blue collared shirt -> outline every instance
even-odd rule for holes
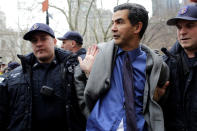
[[[116,131],[120,124],[121,120],[123,120],[124,131],[125,130],[126,131],[126,119],[124,105],[124,100],[125,102],[122,80],[122,68],[124,55],[122,55],[123,49],[119,48],[117,53],[117,57],[115,63],[111,78],[111,87],[105,96],[99,99],[93,109],[89,117],[87,122],[87,126],[86,130],[89,131]],[[146,131],[145,121],[143,115],[143,96],[146,77],[145,79],[146,59],[146,54],[145,52],[141,50],[141,45],[140,47],[134,50],[128,52],[130,58],[134,73],[134,86],[136,113],[137,127],[139,131]]]

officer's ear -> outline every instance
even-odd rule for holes
[[[71,43],[73,49],[76,45],[76,41],[72,40]]]
[[[56,37],[55,39],[54,37],[54,45],[56,45],[57,41]]]

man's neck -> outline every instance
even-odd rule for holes
[[[195,54],[197,51],[194,51],[184,50],[188,57],[189,58],[194,58],[195,56]]]
[[[77,47],[73,49],[72,52],[75,53],[81,49],[81,47]]]
[[[37,59],[39,63],[50,63],[54,60],[55,56],[54,56],[49,59]]]
[[[127,44],[125,44],[119,45],[120,48],[125,51],[130,51],[138,48],[140,44],[140,40],[136,41],[133,41]]]

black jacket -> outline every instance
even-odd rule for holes
[[[166,98],[162,104],[163,109],[164,113],[164,119],[165,123],[166,131],[197,131],[197,61],[194,61],[193,65],[189,64],[189,61],[183,49],[177,41],[175,44],[170,51],[169,53],[166,49],[166,51],[164,51],[166,55],[165,60],[168,65],[170,69],[170,85],[167,89],[167,94]]]
[[[35,56],[32,54],[25,56],[18,56],[21,60],[22,66],[10,72],[6,78],[2,81],[0,81],[0,131],[4,131],[8,130],[13,131],[28,131],[34,129],[32,126],[32,86],[32,69],[35,63]],[[71,55],[71,53],[59,49],[55,49],[55,54],[58,64],[54,65],[55,67],[59,69],[59,73],[52,69],[49,77],[53,79],[51,82],[56,82],[56,84],[62,86],[57,89],[54,94],[58,97],[59,103],[62,103],[62,107],[64,107],[65,111],[65,131],[81,131],[85,130],[86,121],[84,116],[80,113],[74,87],[73,80],[73,69],[77,62],[76,56]]]
[[[82,48],[75,53],[76,55],[82,57],[80,58],[84,59],[86,54],[86,49],[84,48]]]

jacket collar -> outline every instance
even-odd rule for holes
[[[170,52],[171,53],[175,55],[181,52],[183,49],[177,40],[174,45],[171,47]]]
[[[86,49],[85,48],[81,48],[81,49],[76,52],[76,53],[78,56],[84,54],[86,54]]]
[[[36,58],[34,54],[32,53],[25,55],[17,55],[20,60],[21,60],[21,64],[23,68],[24,69],[29,68],[36,63]],[[77,57],[73,54],[71,53],[73,52],[63,50],[58,48],[55,48],[55,56],[57,61],[61,63],[63,63],[67,61],[65,60],[71,57],[75,58]]]
[[[67,57],[72,55],[72,52],[63,50],[58,48],[55,48],[55,55],[58,61],[63,62]],[[21,61],[21,63],[24,63],[32,65],[33,64],[36,62],[36,58],[34,54],[32,53],[30,53],[26,55],[17,55],[18,57]]]

